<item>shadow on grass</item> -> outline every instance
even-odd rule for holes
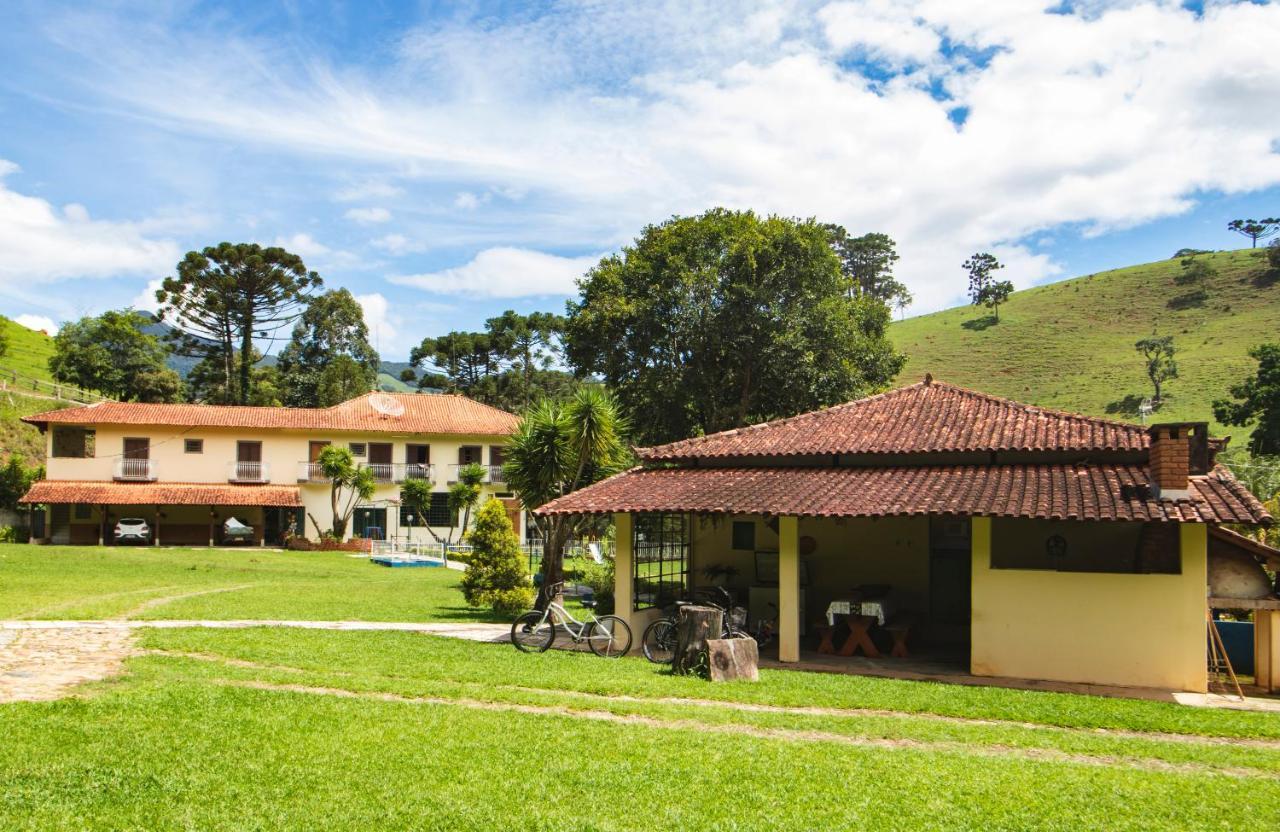
[[[985,315],[985,316],[968,320],[961,323],[961,327],[973,331],[983,331],[999,323],[999,320],[993,315]]]
[[[1173,297],[1167,303],[1168,308],[1175,310],[1182,310],[1199,307],[1203,306],[1208,298],[1208,293],[1203,290],[1197,290]]]
[[[1105,406],[1105,412],[1110,415],[1135,416],[1139,415],[1139,409],[1140,405],[1143,400],[1142,396],[1135,394],[1128,394],[1121,399],[1111,402]]]
[[[1280,282],[1280,268],[1266,268],[1255,274],[1251,281],[1254,286],[1258,288],[1267,288]]]

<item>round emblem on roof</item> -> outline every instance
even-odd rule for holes
[[[370,406],[376,411],[386,417],[397,417],[403,414],[405,409],[403,403],[391,396],[381,393],[377,393],[370,396],[369,401]]]

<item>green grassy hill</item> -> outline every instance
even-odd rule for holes
[[[1227,388],[1251,373],[1256,364],[1245,354],[1251,346],[1267,340],[1280,340],[1280,276],[1269,272],[1263,251],[1249,249],[1204,255],[1219,273],[1206,284],[1207,298],[1197,303],[1174,278],[1181,272],[1180,260],[1172,259],[1085,276],[1014,293],[999,310],[999,323],[992,322],[983,307],[961,307],[893,323],[889,336],[908,357],[898,383],[913,383],[929,372],[937,379],[1039,405],[1129,421],[1138,420],[1138,404],[1152,393],[1142,357],[1134,350],[1134,342],[1154,332],[1173,336],[1180,377],[1165,384],[1165,403],[1154,418],[1161,421],[1212,420],[1211,401],[1227,395]],[[1233,435],[1238,447],[1251,430],[1213,424],[1214,435]]]
[[[0,318],[0,327],[8,337],[8,350],[0,359],[0,380],[5,386],[0,392],[0,460],[6,460],[12,453],[17,453],[29,462],[43,462],[44,440],[37,429],[19,421],[22,416],[57,408],[58,402],[32,394],[22,380],[14,382],[12,374],[16,373],[20,378],[33,378],[53,383],[48,368],[48,359],[53,354],[52,340],[48,335],[29,329],[6,318]]]

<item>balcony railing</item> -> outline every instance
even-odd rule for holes
[[[375,481],[379,483],[399,483],[413,479],[434,480],[434,466],[423,463],[368,463],[360,466],[370,470]],[[297,478],[299,482],[329,482],[319,463],[302,462],[298,464],[298,474]]]
[[[114,480],[127,481],[153,481],[157,479],[157,467],[155,461],[148,459],[120,458],[115,461],[113,476]]]
[[[262,483],[270,481],[270,473],[269,464],[264,462],[237,461],[229,464],[228,469],[228,481],[238,483]]]
[[[486,472],[482,482],[487,483],[505,483],[505,477],[502,465],[492,465],[482,466]],[[452,464],[450,467],[450,482],[459,482],[459,470],[476,463],[468,463],[466,464]]]
[[[298,476],[297,478],[299,482],[328,482],[321,465],[315,462],[300,462],[298,465]]]

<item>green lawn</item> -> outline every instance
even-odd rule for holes
[[[759,684],[719,684],[674,676],[640,659],[609,661],[565,650],[526,656],[511,648],[404,632],[315,631],[264,627],[241,630],[142,630],[122,676],[80,687],[75,697],[53,702],[0,705],[0,829],[548,829],[782,829],[1029,828],[1188,829],[1274,826],[1280,818],[1280,719],[1275,714],[1199,709],[1155,702],[764,669]],[[439,569],[382,569],[342,554],[5,546],[0,547],[0,616],[468,620],[483,616],[462,606],[456,572]]]
[[[584,654],[521,655],[507,646],[474,644],[415,634],[252,630],[147,632],[140,638],[151,653],[130,660],[126,676],[92,686],[81,700],[1,706],[0,827],[7,829],[231,828],[240,829],[657,829],[1033,828],[1186,829],[1270,826],[1280,815],[1280,741],[1222,741],[1220,736],[1276,737],[1274,716],[1233,714],[1042,693],[979,691],[927,684],[776,671],[763,673],[761,683],[714,686],[697,679],[676,679],[639,660],[606,661]],[[1193,731],[1195,735],[1103,733],[1088,725],[1111,723]],[[926,716],[932,713],[988,715],[982,720]],[[1201,714],[1187,723],[1177,713]]]
[[[463,621],[492,619],[491,613],[466,607],[458,588],[461,572],[440,568],[383,568],[339,552],[281,552],[249,548],[237,550],[0,545],[0,618],[289,619],[399,621]]]
[[[1152,392],[1142,357],[1134,350],[1134,342],[1155,332],[1174,337],[1179,378],[1168,383],[1160,420],[1212,420],[1211,401],[1226,396],[1228,387],[1250,374],[1257,365],[1245,354],[1252,345],[1277,338],[1280,331],[1280,275],[1269,274],[1262,249],[1214,253],[1206,258],[1219,272],[1208,284],[1204,302],[1185,303],[1189,289],[1174,282],[1181,271],[1180,261],[1172,259],[1080,277],[1014,293],[999,310],[1000,323],[989,324],[985,308],[964,306],[891,324],[890,337],[909,358],[898,382],[915,383],[928,371],[938,379],[1030,403],[1098,416],[1138,421],[1137,405]],[[1246,438],[1250,429],[1214,425],[1215,434]],[[964,278],[957,272],[957,287]]]

